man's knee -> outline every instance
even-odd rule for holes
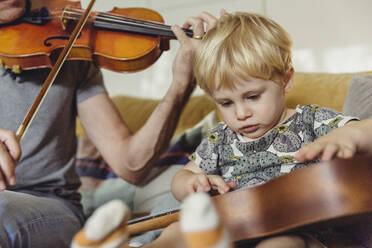
[[[0,243],[1,247],[63,247],[68,247],[75,233],[81,228],[82,224],[79,218],[68,208],[58,200],[52,199],[34,197],[29,195],[10,192],[0,192]],[[41,246],[37,244],[45,244],[49,242],[46,246]]]

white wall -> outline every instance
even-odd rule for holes
[[[370,13],[372,8],[372,0],[313,0],[309,1],[301,0],[175,0],[138,0],[134,1],[104,0],[96,0],[96,8],[103,11],[110,10],[112,6],[123,7],[145,7],[153,9],[161,13],[167,24],[177,24],[182,25],[185,19],[206,10],[217,16],[221,7],[230,12],[237,11],[249,11],[261,13],[273,19],[283,26],[291,35],[294,42],[294,52],[293,63],[296,71],[317,72],[353,72],[367,70],[372,70],[372,33],[370,29],[372,18]],[[117,95],[122,94],[154,98],[162,98],[171,81],[171,66],[178,47],[177,41],[171,41],[171,49],[163,54],[159,60],[152,66],[144,71],[131,74],[119,73],[103,70],[104,79],[110,95]],[[200,89],[195,94],[201,94]]]
[[[372,33],[370,27],[372,19],[370,12],[372,8],[372,1],[368,0],[313,0],[309,1],[293,0],[278,1],[274,0],[267,0],[266,14],[279,23],[290,33],[294,42],[294,62],[295,68],[299,71],[342,72],[352,72],[364,70],[372,70]]]

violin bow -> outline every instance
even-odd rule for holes
[[[31,106],[22,123],[16,132],[16,139],[20,142],[25,134],[28,128],[36,114],[44,99],[49,90],[68,55],[72,47],[83,27],[87,21],[89,17],[92,8],[96,0],[91,0],[88,6],[79,20],[70,37],[67,44],[63,49],[56,62],[48,75],[41,88],[35,100]]]

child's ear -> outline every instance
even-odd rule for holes
[[[292,66],[288,71],[284,78],[284,92],[287,93],[291,90],[293,83],[294,79],[293,81],[294,73],[294,69]]]

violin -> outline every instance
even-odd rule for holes
[[[115,8],[110,12],[91,12],[87,22],[82,28],[66,59],[71,60],[84,60],[93,62],[95,66],[118,72],[133,72],[145,69],[154,63],[164,51],[169,50],[169,39],[176,39],[169,25],[165,25],[162,16],[154,10],[143,8]],[[16,22],[9,25],[0,26],[0,66],[11,70],[15,73],[19,73],[23,70],[28,70],[42,68],[52,68],[83,13],[79,2],[67,2],[62,10],[58,9],[62,1],[46,1],[51,6],[45,6],[39,9],[30,11],[22,18]],[[193,36],[192,30],[183,29],[189,37]]]
[[[221,219],[222,224],[226,227],[234,241],[250,240],[298,230],[304,231],[311,230],[317,230],[322,227],[339,226],[356,223],[372,216],[372,196],[371,192],[372,186],[372,157],[359,156],[352,159],[339,159],[328,162],[323,162],[298,169],[292,172],[273,179],[261,185],[216,196],[212,198]],[[156,216],[142,217],[128,222],[128,232],[133,235],[147,231],[165,227],[179,218],[179,211],[175,210],[169,213],[163,213]]]
[[[15,73],[19,73],[23,70],[28,70],[42,68],[52,68],[41,88],[34,102],[16,132],[17,141],[21,141],[63,64],[67,60],[84,60],[93,62],[96,66],[119,72],[133,72],[145,69],[156,61],[164,50],[169,50],[169,40],[176,38],[169,25],[163,24],[163,19],[160,14],[152,10],[144,8],[115,8],[107,13],[95,13],[91,11],[96,0],[91,0],[85,11],[80,8],[80,2],[72,2],[56,15],[52,15],[47,7],[43,7],[38,10],[32,11],[14,23],[0,26],[0,67],[10,69]],[[193,37],[193,31],[184,29],[187,36]],[[62,1],[48,1],[49,4],[60,5]]]

